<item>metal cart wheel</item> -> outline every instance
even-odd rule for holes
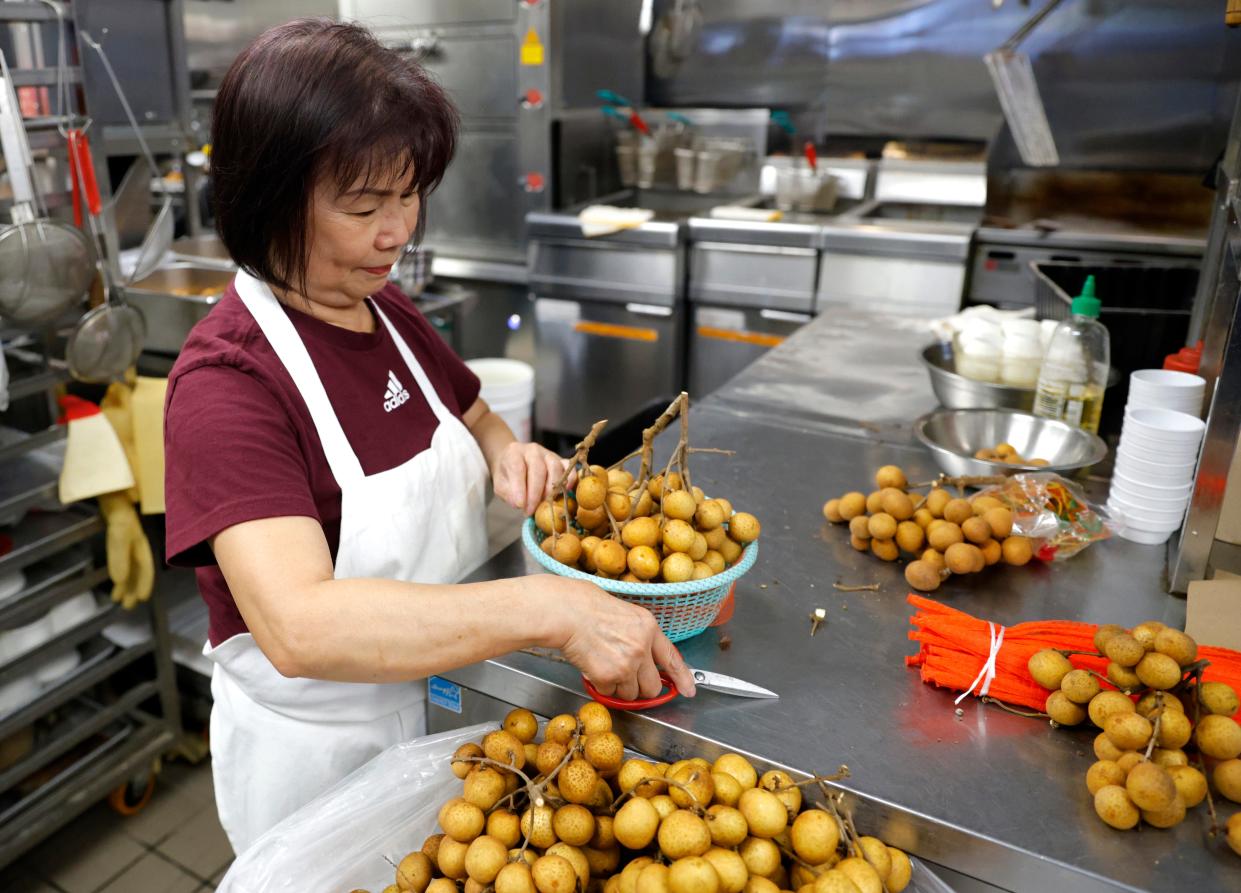
[[[108,803],[114,811],[123,816],[132,816],[141,811],[151,800],[156,784],[156,779],[159,769],[159,760],[155,759],[146,771],[138,771],[130,779],[113,790],[108,797]]]

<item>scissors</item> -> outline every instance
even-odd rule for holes
[[[697,686],[713,691],[740,697],[755,698],[778,698],[779,694],[737,678],[722,674],[690,668],[690,672]],[[673,681],[667,674],[661,672],[660,678],[666,690],[654,697],[645,699],[627,700],[601,694],[586,677],[582,677],[586,692],[594,700],[610,708],[635,711],[654,708],[669,702],[680,694]]]

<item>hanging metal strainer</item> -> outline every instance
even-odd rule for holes
[[[105,301],[85,314],[79,321],[66,344],[66,359],[70,373],[77,380],[95,383],[106,383],[121,377],[140,355],[146,334],[145,318],[138,309],[125,303],[123,293],[116,288],[106,257],[103,225],[100,217],[102,206],[88,141],[84,131],[70,130],[69,145],[74,176],[78,178],[82,188],[91,229],[99,243],[99,271],[104,283]]]
[[[35,324],[50,321],[81,299],[89,287],[94,275],[91,246],[84,234],[70,225],[38,218],[33,183],[30,173],[30,151],[5,59],[0,52],[0,142],[13,194],[12,224],[0,231],[0,315],[20,325]]]

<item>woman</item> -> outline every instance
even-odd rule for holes
[[[489,478],[498,496],[530,513],[563,471],[563,460],[534,444],[522,444],[479,397],[479,382],[386,278],[391,266],[424,220],[424,203],[453,154],[457,117],[444,92],[416,65],[385,49],[359,26],[303,19],[268,31],[238,57],[220,87],[214,110],[213,186],[218,232],[241,271],[218,305],[191,333],[170,376],[166,411],[168,560],[194,567],[211,616],[206,655],[213,661],[211,736],[219,817],[237,853],[284,817],[386,747],[425,732],[425,676],[532,645],[558,648],[603,691],[627,698],[659,691],[658,668],[669,670],[682,692],[693,693],[693,679],[649,612],[610,597],[593,585],[548,575],[454,586],[486,557],[484,505]]]

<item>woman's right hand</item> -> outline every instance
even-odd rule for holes
[[[693,677],[678,650],[662,632],[650,611],[612,596],[593,584],[561,578],[572,587],[558,603],[557,609],[561,641],[556,646],[591,682],[601,694],[627,700],[656,697],[664,688],[659,676],[661,667],[670,676],[681,694],[691,698],[695,692]]]

